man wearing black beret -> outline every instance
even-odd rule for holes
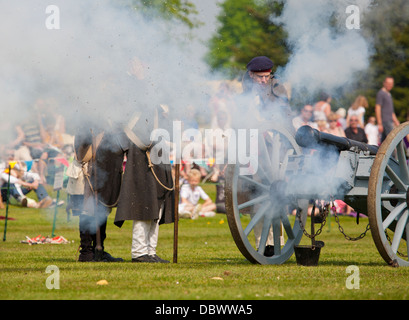
[[[263,56],[259,56],[254,58],[247,64],[247,70],[251,71],[252,72],[259,72],[257,73],[264,72],[272,73],[271,72],[274,65],[272,61],[267,57]]]
[[[247,71],[244,76],[242,81],[243,89],[243,94],[249,96],[254,97],[256,102],[256,106],[262,118],[268,120],[279,114],[282,117],[290,119],[291,117],[291,111],[289,107],[287,91],[283,85],[276,79],[272,73],[272,71],[274,64],[271,59],[265,56],[257,56],[250,61],[247,65]]]
[[[243,95],[239,103],[242,105],[243,111],[249,113],[249,116],[254,117],[258,120],[271,122],[272,126],[276,123],[287,128],[291,132],[295,131],[292,125],[292,114],[289,105],[287,92],[284,86],[278,82],[272,73],[274,64],[267,56],[259,56],[252,59],[247,65],[247,70],[242,80],[243,90]],[[270,228],[264,251],[264,256],[270,256],[274,255],[274,236],[271,228]],[[262,225],[258,223],[254,229],[256,247],[260,245]],[[247,121],[250,118],[246,117]]]

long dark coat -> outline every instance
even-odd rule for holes
[[[127,155],[127,161],[124,174],[114,223],[120,228],[125,220],[155,220],[159,218],[159,211],[162,205],[164,205],[162,217],[159,223],[170,223],[174,222],[174,191],[169,191],[162,187],[156,179],[148,165],[148,159],[145,151],[142,150],[126,137],[126,141],[122,146]],[[154,165],[153,169],[159,181],[167,187],[172,188],[173,182],[170,163]]]
[[[119,196],[123,170],[123,164],[124,152],[121,147],[120,141],[123,140],[121,131],[111,130],[104,130],[98,129],[95,125],[92,130],[94,137],[102,135],[102,139],[98,140],[98,145],[94,146],[96,150],[95,158],[95,162],[91,159],[88,165],[88,176],[84,180],[84,209],[90,215],[95,215],[95,201],[94,192],[97,191],[99,206],[99,214],[103,215],[110,212],[112,208],[116,206]],[[79,129],[75,137],[75,147],[77,156],[80,162],[85,159],[80,155],[85,155],[81,151],[85,151],[89,148],[92,150],[93,137],[89,126]]]
[[[97,171],[96,188],[94,185],[98,195],[100,203],[110,208],[115,207],[117,203],[119,196],[123,171],[124,152],[120,146],[119,139],[121,139],[122,133],[105,131],[101,142],[96,151],[96,161]],[[92,184],[95,184],[94,173],[91,166],[91,172],[90,179]]]

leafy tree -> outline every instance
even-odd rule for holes
[[[285,65],[288,58],[288,51],[285,41],[285,34],[281,27],[277,26],[272,23],[270,18],[272,14],[280,14],[283,5],[275,1],[239,0],[226,0],[220,6],[222,11],[218,17],[220,27],[216,35],[210,40],[209,47],[209,53],[206,58],[207,61],[213,70],[224,71],[231,77],[237,76],[240,72],[244,70],[246,65],[253,57],[261,55],[269,56],[275,63],[275,67]]]
[[[146,17],[154,18],[158,16],[158,13],[161,18],[168,20],[176,19],[182,22],[190,28],[194,28],[200,25],[202,23],[194,17],[198,14],[198,12],[194,4],[188,0],[167,0],[165,1],[161,0],[113,0],[120,5],[129,7],[135,10],[142,11]]]

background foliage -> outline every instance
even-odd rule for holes
[[[287,61],[289,53],[285,40],[285,32],[281,27],[274,24],[270,21],[270,15],[279,15],[282,8],[282,4],[274,1],[234,0],[227,0],[220,4],[222,11],[218,18],[220,25],[218,33],[213,36],[209,44],[209,52],[207,56],[207,61],[214,70],[221,70],[234,77],[240,74],[252,57],[262,55],[274,57],[275,67],[285,65]]]
[[[358,94],[363,94],[368,98],[370,106],[366,113],[367,117],[374,114],[375,97],[377,92],[382,86],[382,82],[386,75],[392,75],[395,79],[395,87],[392,92],[394,98],[396,113],[401,121],[405,121],[408,109],[409,95],[409,2],[404,0],[397,0],[385,1],[375,0],[372,4],[371,10],[361,17],[361,32],[373,45],[373,52],[370,63],[370,68],[356,79],[355,89],[334,101],[333,106],[334,111],[339,107],[348,108]],[[257,55],[273,56],[276,67],[286,65],[291,49],[286,44],[286,34],[280,26],[274,24],[270,18],[271,15],[280,15],[285,0],[281,1],[265,0],[266,1],[226,0],[220,4],[221,12],[218,18],[220,25],[218,32],[210,39],[207,61],[213,70],[226,71],[232,77],[238,76],[251,58]]]
[[[131,6],[134,10],[143,11],[145,16],[150,16],[153,18],[157,16],[157,13],[159,13],[161,18],[169,20],[175,19],[181,21],[190,28],[194,28],[202,23],[195,17],[198,13],[195,6],[191,1],[187,0],[168,0],[164,1],[160,0],[131,0],[130,3]]]

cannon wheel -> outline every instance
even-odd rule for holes
[[[378,251],[386,262],[391,265],[409,266],[408,256],[409,252],[407,241],[409,234],[409,214],[408,210],[409,196],[409,174],[408,163],[404,139],[409,133],[409,122],[405,122],[393,130],[387,137],[380,147],[372,167],[368,187],[368,211],[371,233]]]
[[[257,172],[253,174],[240,175],[240,164],[229,165],[226,171],[226,211],[228,223],[235,242],[242,254],[252,263],[265,264],[282,264],[290,258],[294,251],[294,246],[298,245],[302,237],[303,232],[297,219],[291,224],[288,213],[295,206],[290,206],[286,200],[271,195],[280,193],[280,183],[285,181],[285,172],[289,155],[301,154],[301,150],[293,137],[287,130],[275,128],[274,130],[259,130],[258,165]],[[296,200],[295,207],[301,208],[301,218],[305,226],[309,200]],[[273,248],[274,255],[270,256],[265,255],[266,244],[271,244],[273,238]],[[255,238],[256,231],[260,240],[257,248]],[[280,236],[284,233],[285,245]]]

